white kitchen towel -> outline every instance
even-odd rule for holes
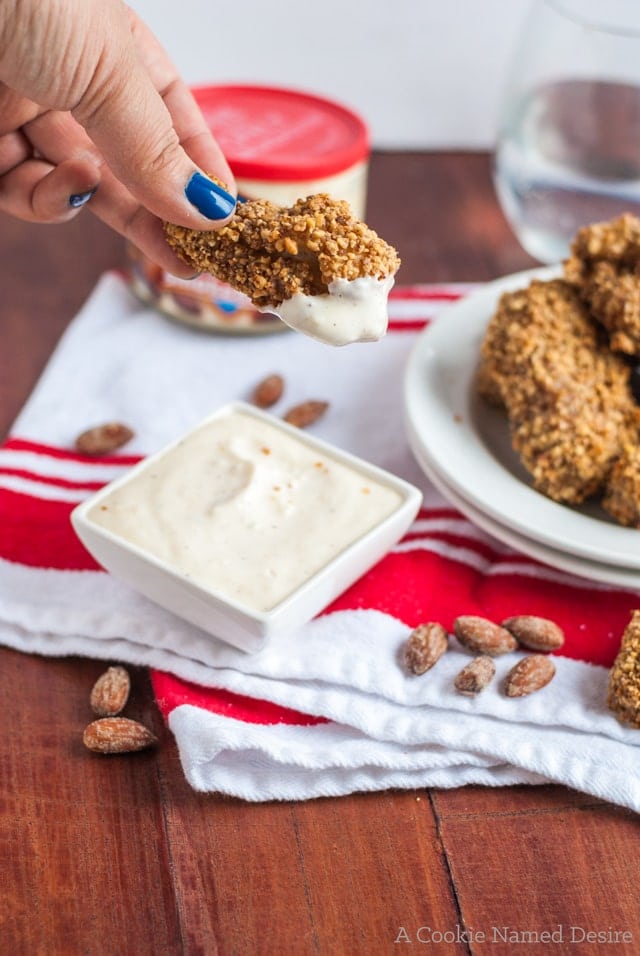
[[[467,285],[399,287],[391,294],[389,334],[381,342],[332,349],[293,332],[253,337],[207,335],[169,321],[134,298],[121,275],[105,275],[63,339],[0,452],[0,642],[25,652],[52,655],[74,654],[150,666],[158,703],[175,735],[186,776],[194,787],[254,800],[295,799],[393,787],[559,782],[640,811],[639,732],[621,726],[606,709],[606,678],[624,628],[640,596],[555,571],[498,543],[463,517],[426,480],[411,455],[403,429],[402,383],[408,357],[426,321],[447,321],[446,307],[473,288]],[[313,426],[314,433],[421,486],[424,505],[403,541],[311,623],[249,655],[213,639],[146,600],[99,569],[74,536],[68,516],[75,503],[230,400],[248,398],[255,384],[270,372],[281,372],[287,385],[274,415],[307,398],[329,401],[329,411]],[[519,655],[499,659],[496,680],[475,700],[460,696],[452,679],[470,657],[456,642],[433,670],[419,678],[405,673],[400,652],[412,628],[424,620],[438,620],[449,630],[459,614],[480,614],[497,621],[520,612],[554,618],[565,630],[566,644],[555,658],[557,674],[550,685],[532,697],[512,700],[502,693],[502,677]],[[136,437],[120,453],[92,460],[73,451],[76,434],[94,424],[115,419],[131,425]]]

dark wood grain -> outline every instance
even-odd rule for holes
[[[637,816],[561,787],[470,788],[447,792],[392,792],[306,802],[254,805],[192,791],[184,780],[174,742],[158,716],[145,670],[135,670],[131,713],[155,728],[161,742],[154,752],[112,759],[87,754],[80,739],[89,716],[88,694],[103,665],[77,658],[45,659],[0,649],[0,952],[18,956],[45,953],[96,956],[211,954],[379,954],[409,951],[473,953],[640,951],[640,913],[636,898],[640,875],[640,837]],[[459,153],[375,155],[370,178],[368,222],[399,248],[403,261],[399,282],[484,280],[534,265],[515,241],[495,201],[487,155]],[[123,242],[85,212],[72,224],[44,228],[0,218],[1,301],[0,433],[6,434],[66,326],[104,270],[124,264]],[[560,925],[565,937],[549,946],[491,940],[492,928],[555,933]],[[571,925],[588,932],[631,932],[633,943],[570,943]]]

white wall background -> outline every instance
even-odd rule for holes
[[[188,83],[252,82],[292,87],[334,98],[358,111],[370,126],[375,147],[382,148],[478,148],[491,146],[515,40],[532,0],[307,0],[128,0],[158,36]]]

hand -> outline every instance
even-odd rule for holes
[[[164,241],[162,219],[200,230],[223,226],[235,208],[233,175],[190,93],[151,31],[119,0],[1,0],[0,5],[0,210],[23,219],[40,222],[63,222],[73,217],[85,205],[159,264],[180,276],[190,274]],[[204,172],[228,183],[229,193],[215,184]]]

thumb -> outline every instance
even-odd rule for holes
[[[163,96],[159,93],[139,56],[127,23],[127,32],[117,31],[112,43],[98,63],[84,94],[72,111],[75,118],[86,130],[114,174],[143,206],[162,219],[196,229],[207,229],[224,224],[235,209],[236,199],[232,191],[233,176],[219,146],[213,138],[187,89],[173,69]],[[206,155],[206,172],[187,155],[185,144],[202,160]],[[176,123],[165,101],[175,104]],[[210,176],[230,186],[226,190]],[[178,128],[184,133],[181,144]]]

